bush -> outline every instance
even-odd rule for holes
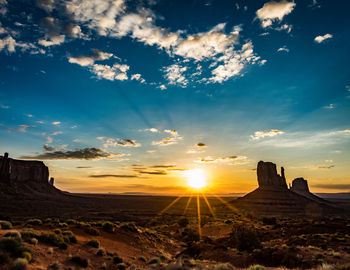
[[[138,231],[138,230],[135,224],[133,223],[122,223],[120,227],[122,229],[126,231],[133,232],[137,233]]]
[[[6,237],[11,237],[21,239],[21,234],[17,231],[10,231],[12,232],[8,232],[3,236]]]
[[[41,225],[44,223],[39,219],[30,219],[25,223],[28,225]]]
[[[63,231],[62,234],[64,237],[64,238],[68,238],[70,244],[71,243],[76,244],[78,242],[76,237],[72,231]]]
[[[178,224],[179,226],[184,228],[185,227],[189,224],[189,222],[187,218],[181,218],[178,222]]]
[[[0,220],[0,228],[5,230],[13,228],[12,227],[12,226],[11,222],[2,220]]]
[[[62,249],[67,249],[67,244],[64,240],[63,236],[53,233],[41,233],[39,237],[39,241],[51,245],[56,246]]]
[[[31,253],[31,251],[28,247],[24,246],[21,240],[17,238],[5,237],[1,239],[0,240],[0,250],[1,250],[8,253],[13,257],[17,258],[22,256],[23,252],[27,252]]]
[[[141,261],[146,262],[147,260],[144,256],[140,256],[139,259]]]
[[[20,232],[21,236],[23,240],[23,241],[31,243],[29,242],[34,238],[38,239],[39,238],[41,233],[37,231],[30,229],[26,229],[28,230],[24,230]]]
[[[148,262],[148,264],[160,264],[161,262],[161,261],[158,257],[155,257],[151,258]]]
[[[248,268],[250,270],[265,270],[265,267],[261,265],[253,265]]]
[[[107,232],[111,233],[114,232],[115,228],[115,224],[109,221],[107,221],[102,224],[102,229]]]
[[[49,247],[47,251],[47,255],[48,254],[52,255],[54,253],[54,249],[51,247]]]
[[[11,267],[11,270],[25,270],[27,269],[27,265],[28,263],[26,259],[22,258],[17,258],[13,263]]]
[[[117,269],[119,270],[123,270],[127,269],[127,268],[126,264],[122,263],[120,263],[117,265]]]
[[[98,240],[96,239],[92,239],[88,241],[87,244],[88,245],[94,248],[99,248],[100,244]]]
[[[77,221],[73,219],[68,219],[68,221],[67,219],[65,223],[67,223],[69,225],[73,225],[77,224]]]
[[[123,262],[123,259],[117,255],[116,254],[113,258],[113,262],[114,264],[118,264]]]
[[[9,258],[8,254],[3,251],[0,251],[0,266],[5,264],[9,262]]]
[[[238,225],[234,226],[230,235],[230,242],[231,246],[236,248],[241,251],[246,251],[250,252],[261,247],[261,244],[256,230],[253,228],[247,225],[241,224],[236,224]]]
[[[276,217],[264,217],[262,220],[263,224],[266,225],[276,225],[277,223]]]
[[[221,263],[219,264],[218,264],[214,266],[214,270],[232,270],[235,268],[229,263]]]
[[[31,238],[28,242],[29,244],[36,245],[38,244],[38,239],[34,238]]]
[[[106,254],[106,250],[103,248],[99,248],[96,253],[96,255],[101,256],[105,256]]]
[[[70,260],[70,261],[79,266],[83,268],[84,268],[88,267],[89,263],[88,259],[80,257],[81,256],[73,256]]]
[[[31,262],[32,260],[32,254],[30,252],[26,251],[23,252],[21,257],[25,258],[28,262]]]

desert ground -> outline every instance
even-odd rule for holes
[[[203,196],[195,194],[191,197],[111,195],[66,194],[66,200],[38,199],[18,199],[11,201],[0,200],[1,225],[0,236],[0,269],[7,269],[197,269],[229,269],[240,268],[261,269],[275,267],[307,269],[350,269],[350,216],[348,212],[350,200],[332,200],[345,209],[343,215],[305,217],[261,216],[234,207],[235,197],[223,197],[207,196],[208,205]],[[25,268],[16,268],[21,262],[26,264]],[[200,214],[198,219],[198,202],[200,207]]]

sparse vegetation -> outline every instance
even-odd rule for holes
[[[112,233],[114,232],[115,228],[115,224],[109,221],[107,221],[102,224],[102,229],[107,232]]]
[[[265,270],[265,267],[261,265],[254,265],[250,266],[248,270]]]
[[[245,224],[236,224],[233,228],[231,233],[229,243],[230,241],[230,246],[234,247],[241,251],[246,251],[250,252],[261,247],[261,245],[259,237],[257,232],[255,228],[248,226]]]
[[[27,220],[26,224],[29,225],[33,225],[33,226],[37,225],[41,225],[43,224],[42,220],[38,219],[30,219],[28,220]]]
[[[25,251],[31,253],[31,250],[23,244],[21,240],[18,238],[9,237],[5,237],[0,239],[0,250],[9,253],[13,258],[21,257]]]
[[[114,264],[118,264],[123,262],[123,259],[117,255],[114,255],[113,258],[113,262]]]
[[[97,250],[96,255],[101,256],[105,256],[106,255],[106,251],[104,247],[103,249],[102,247]]]
[[[178,224],[179,226],[184,228],[185,227],[189,224],[189,222],[187,218],[181,218],[178,222]]]
[[[235,268],[229,263],[221,263],[219,264],[218,264],[214,266],[214,270],[232,270]]]
[[[8,232],[3,236],[6,237],[11,237],[21,239],[21,234],[17,231],[10,231],[12,232]]]
[[[152,265],[155,264],[160,264],[161,262],[160,258],[156,257],[151,258],[148,262],[148,264]]]

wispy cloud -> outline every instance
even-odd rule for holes
[[[123,147],[139,147],[142,145],[134,140],[130,139],[117,139],[109,138],[105,140],[104,147],[118,146]],[[103,141],[103,137],[101,137],[102,139]]]
[[[245,164],[249,162],[248,158],[245,156],[237,156],[219,157],[214,157],[208,156],[206,157],[205,157],[195,160],[196,163],[203,163],[207,164],[214,163],[223,163],[231,165],[240,165]]]
[[[59,121],[53,121],[52,124],[55,125],[60,125],[62,123]]]
[[[328,105],[323,107],[323,108],[328,109],[334,109],[335,108],[334,104],[330,104]]]
[[[277,52],[284,52],[288,53],[289,51],[289,49],[285,46],[282,47],[277,50]]]
[[[272,137],[286,133],[284,131],[275,129],[272,129],[270,130],[256,131],[253,136],[252,134],[250,137],[251,140],[258,140],[267,137]]]
[[[92,175],[89,175],[90,178],[137,178],[140,176],[135,175],[131,175],[117,174],[96,174]]]

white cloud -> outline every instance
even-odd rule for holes
[[[166,137],[164,138],[159,141],[152,141],[152,145],[166,146],[170,145],[177,144],[179,139],[175,137]]]
[[[55,125],[60,125],[62,123],[59,121],[53,121],[52,124]]]
[[[289,50],[286,46],[284,46],[280,48],[276,51],[279,52],[287,52],[288,54]]]
[[[139,147],[142,145],[134,140],[128,139],[119,139],[107,138],[104,144],[103,145],[105,148],[110,147],[114,147],[118,146],[125,147]]]
[[[63,43],[64,43],[65,39],[65,35],[54,35],[56,36],[49,37],[46,39],[41,39],[38,41],[38,45],[39,44],[46,47],[52,46],[59,45]]]
[[[142,82],[140,83],[145,83],[146,82],[145,79],[143,79],[141,74],[134,74],[131,76],[131,80],[134,80]]]
[[[293,25],[284,24],[279,27],[276,27],[275,30],[280,31],[287,31],[285,32],[289,33],[291,32],[293,27],[291,26]]]
[[[20,48],[23,51],[28,51],[32,54],[40,53],[44,53],[44,50],[40,49],[32,43],[19,42],[14,39],[11,35],[9,35],[1,39],[0,40],[0,52],[3,50],[7,50],[7,52],[12,53],[16,51],[16,48]],[[3,29],[5,32],[2,33],[7,33],[7,31],[3,28],[0,28],[0,30]]]
[[[270,26],[275,22],[281,22],[286,15],[290,14],[293,10],[296,4],[294,2],[290,2],[285,0],[283,0],[279,2],[274,1],[270,1],[264,4],[264,6],[258,10],[257,11],[256,13],[257,17],[261,22],[262,27],[266,27]]]
[[[168,88],[163,84],[158,87],[159,88],[162,90],[166,90]]]
[[[128,71],[130,67],[128,65],[124,64],[115,63],[113,66],[98,64],[96,64],[92,65],[90,71],[97,75],[97,76],[100,80],[102,78],[113,81],[114,80],[119,80],[123,81],[128,79],[127,72]]]
[[[314,40],[316,43],[321,43],[327,39],[329,39],[333,38],[333,35],[331,34],[326,34],[322,36],[316,36]]]
[[[56,132],[52,132],[51,135],[53,136],[61,134],[63,134],[63,132],[61,131],[54,131]]]
[[[153,133],[157,133],[160,131],[156,128],[150,128],[148,129],[144,129],[144,131],[148,131]]]
[[[47,137],[46,138],[46,142],[48,143],[52,143],[53,141],[53,139],[49,136]]]
[[[37,5],[41,8],[47,11],[48,12],[52,11],[52,10],[54,6],[55,0],[37,0]]]
[[[186,87],[188,83],[188,80],[185,78],[184,73],[187,69],[187,67],[181,67],[181,66],[177,64],[174,64],[166,68],[165,69],[165,77],[169,82],[169,84],[176,85],[178,85],[182,87]]]
[[[330,104],[328,105],[323,107],[323,108],[328,109],[334,109],[335,108],[334,104]]]
[[[267,137],[272,137],[286,133],[284,131],[273,129],[270,130],[258,131],[256,131],[253,136],[252,134],[250,137],[252,140],[258,140]]]
[[[101,50],[94,49],[91,55],[74,57],[69,56],[68,59],[68,60],[70,63],[74,63],[83,66],[89,66],[94,64],[96,60],[97,61],[101,61],[109,59],[114,55],[112,53],[108,53],[100,51]]]
[[[18,127],[18,132],[24,133],[28,130],[26,129],[30,127],[30,126],[25,124],[21,124],[19,128]]]

